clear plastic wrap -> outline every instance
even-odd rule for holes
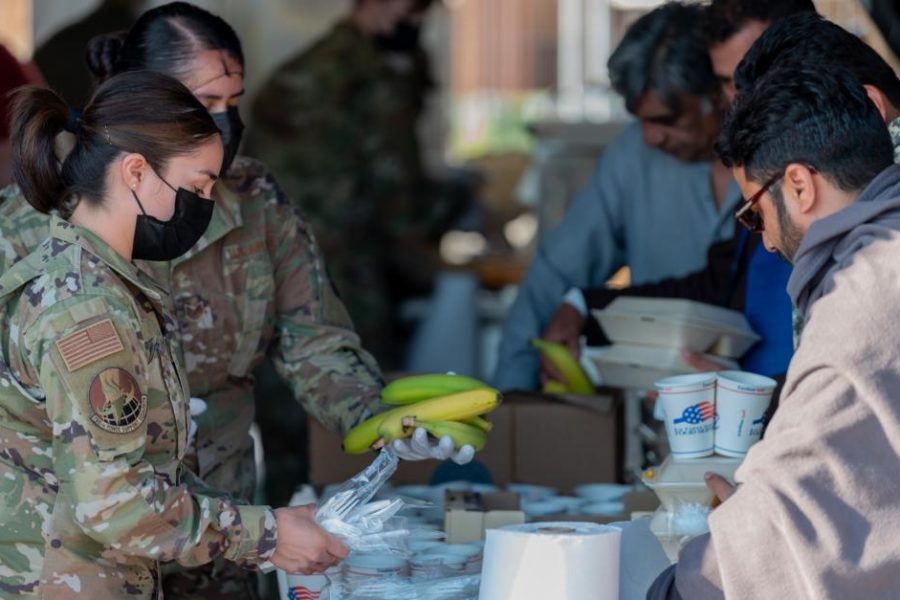
[[[364,470],[340,486],[335,492],[317,511],[317,517],[320,521],[331,520],[346,520],[359,506],[367,504],[396,471],[399,460],[391,451],[386,450],[379,453],[374,461]]]
[[[411,553],[410,542],[442,539],[445,534],[436,530],[423,529],[421,524],[396,515],[401,511],[426,507],[432,503],[406,498],[391,498],[371,501],[396,470],[399,459],[388,449],[380,453],[369,467],[340,486],[317,511],[316,520],[322,527],[340,539],[355,553],[365,554],[380,553],[408,557]],[[329,584],[322,592],[321,600],[382,600],[389,598],[396,600],[473,600],[477,598],[480,579],[478,575],[450,576],[438,571],[429,574],[433,579],[424,580],[401,576],[376,576],[362,579],[345,577],[339,568],[326,573]]]
[[[396,516],[399,511],[425,506],[429,503],[399,498],[370,501],[397,469],[398,459],[391,451],[386,450],[380,453],[369,467],[340,486],[330,498],[317,510],[316,520],[323,528],[343,541],[351,551],[365,553],[382,552],[394,554],[407,554],[409,550],[408,542],[412,539],[439,539],[444,535],[438,531],[430,532],[410,528],[406,518]]]

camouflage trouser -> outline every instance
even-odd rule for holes
[[[163,564],[163,589],[166,600],[174,599],[185,600],[253,600],[257,598],[257,577],[254,571],[244,569],[233,563],[220,558],[214,562],[198,568],[186,568],[174,563]],[[234,455],[228,460],[208,473],[203,474],[204,481],[215,489],[226,491],[247,501],[252,500],[255,483],[255,466],[252,446]]]

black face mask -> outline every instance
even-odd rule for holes
[[[132,194],[143,214],[137,216],[132,254],[132,258],[153,261],[170,261],[183,255],[194,246],[207,229],[212,217],[215,201],[205,199],[183,188],[174,189],[170,184],[160,177],[169,188],[176,192],[174,213],[171,219],[164,222],[147,214],[133,189]]]
[[[376,36],[376,42],[379,48],[386,51],[393,52],[411,52],[420,47],[420,40],[421,26],[412,24],[407,22],[400,22],[395,27],[393,31],[389,34]]]
[[[242,134],[245,128],[236,105],[228,108],[225,112],[211,113],[212,118],[222,135],[224,150],[223,162],[220,174],[224,175],[232,163],[237,154],[241,142]]]

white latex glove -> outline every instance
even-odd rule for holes
[[[447,435],[436,441],[429,438],[427,431],[418,427],[410,438],[395,440],[390,447],[400,459],[413,461],[433,459],[442,461],[449,459],[456,463],[461,465],[469,463],[474,457],[475,451],[471,445],[465,445],[457,449],[453,440]]]
[[[189,401],[189,408],[191,419],[188,435],[188,448],[189,450],[193,449],[198,428],[197,424],[194,418],[204,413],[207,409],[207,403],[201,399],[192,397]]]

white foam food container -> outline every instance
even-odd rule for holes
[[[738,359],[760,338],[752,329],[742,313],[716,306],[683,299],[665,298],[644,298],[623,296],[616,299],[604,309],[592,311],[607,337],[615,343],[632,344],[674,348],[685,348],[698,352],[707,352]]]
[[[705,486],[704,477],[705,472],[714,472],[733,482],[734,473],[743,459],[717,456],[676,460],[670,454],[660,466],[645,471],[641,481],[656,493],[662,505],[662,509],[670,514],[675,513],[680,503],[696,503],[709,506],[713,499],[713,493]]]
[[[648,346],[618,344],[611,346],[585,348],[583,354],[595,364],[603,386],[626,388],[653,389],[655,381],[667,377],[696,372],[695,368],[684,362],[679,348],[656,348]],[[721,363],[724,369],[739,369],[737,363],[732,360],[716,356],[706,355],[709,359]]]

